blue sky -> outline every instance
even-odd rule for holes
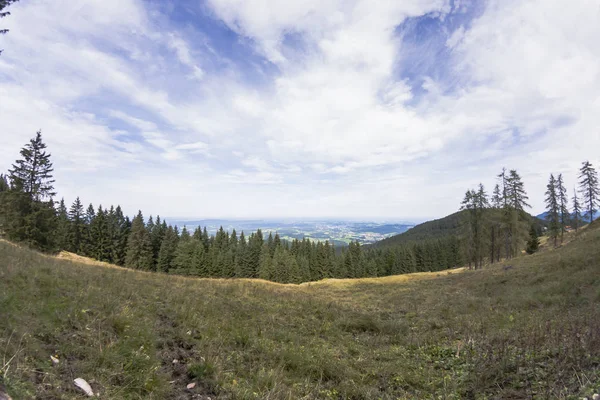
[[[130,215],[140,208],[148,215],[207,218],[284,218],[421,219],[443,216],[456,210],[465,191],[482,181],[491,192],[495,176],[503,166],[521,171],[536,214],[543,209],[543,194],[548,174],[562,172],[571,187],[581,161],[588,159],[600,167],[600,5],[597,0],[579,0],[566,3],[557,0],[503,1],[433,0],[393,1],[343,0],[310,0],[287,2],[268,0],[145,1],[135,0],[27,0],[13,5],[11,16],[0,22],[12,31],[0,39],[0,122],[0,170],[7,170],[22,146],[40,127],[54,157],[58,193],[69,203],[78,195],[86,204],[121,204]]]

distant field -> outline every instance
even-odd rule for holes
[[[181,228],[185,226],[190,230],[194,230],[197,226],[206,227],[209,234],[215,234],[220,227],[227,231],[232,232],[234,228],[239,236],[241,230],[247,234],[260,228],[266,236],[271,232],[289,240],[297,239],[301,240],[305,237],[315,241],[323,241],[328,240],[338,246],[344,246],[353,241],[357,241],[362,244],[369,244],[405,232],[414,225],[403,223],[388,223],[341,221],[286,221],[252,220],[248,221],[240,220],[167,220],[170,224],[177,225]]]
[[[600,228],[583,230],[570,244],[478,271],[459,270],[358,280],[329,280],[299,285],[284,285],[255,280],[207,280],[138,272],[62,255],[63,259],[49,257],[0,241],[0,379],[14,399],[81,399],[72,379],[82,376],[103,399],[392,399],[577,399],[600,390]],[[56,366],[50,360],[51,354],[60,361]]]

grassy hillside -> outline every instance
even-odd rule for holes
[[[82,397],[73,384],[73,379],[83,377],[103,399],[297,399],[392,399],[401,398],[472,399],[577,398],[600,390],[600,228],[586,229],[565,247],[514,260],[489,269],[354,280],[335,280],[299,285],[281,285],[259,281],[195,279],[140,272],[41,255],[0,241],[0,382],[15,399],[69,399]],[[55,366],[49,356],[60,360]],[[193,381],[195,388],[185,389]]]

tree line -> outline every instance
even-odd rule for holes
[[[435,271],[471,264],[479,268],[486,258],[492,262],[517,255],[522,247],[531,222],[524,210],[528,205],[523,183],[516,170],[502,171],[492,196],[488,198],[483,185],[466,193],[462,206],[465,218],[461,235],[451,235],[384,248],[362,246],[357,242],[351,242],[348,247],[335,249],[329,242],[314,242],[307,239],[282,240],[277,233],[264,235],[260,229],[249,234],[225,231],[222,227],[213,235],[208,235],[207,228],[198,227],[192,233],[185,227],[172,226],[158,216],[145,219],[141,210],[131,219],[124,214],[120,206],[84,206],[79,197],[68,207],[64,200],[54,203],[53,166],[39,131],[23,148],[19,158],[5,176],[0,174],[0,230],[7,238],[49,252],[64,250],[95,259],[134,269],[192,276],[222,278],[258,278],[284,283],[297,283],[328,278],[354,278],[383,276],[422,271]],[[595,196],[590,204],[597,204],[598,188],[585,192]],[[588,175],[593,187],[593,174]]]
[[[597,172],[589,161],[584,161],[579,171],[578,189],[573,188],[572,209],[569,208],[569,201],[562,173],[555,178],[554,174],[550,175],[545,198],[546,210],[543,217],[547,222],[547,228],[532,222],[531,216],[524,211],[530,207],[522,179],[516,170],[507,171],[503,169],[497,177],[498,181],[490,197],[481,183],[476,189],[467,190],[460,209],[465,211],[465,219],[462,231],[466,262],[477,270],[486,262],[494,263],[503,259],[509,259],[519,254],[523,248],[530,254],[536,251],[539,245],[538,237],[545,228],[555,246],[564,241],[564,233],[571,229],[578,230],[583,223],[586,216],[591,224],[600,205],[600,195]]]

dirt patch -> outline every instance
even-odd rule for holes
[[[172,389],[168,398],[173,400],[194,399],[206,400],[215,399],[227,399],[225,395],[219,392],[218,386],[210,376],[195,376],[193,369],[199,365],[205,365],[206,361],[196,347],[192,339],[181,335],[179,331],[179,324],[166,313],[159,313],[156,328],[159,333],[160,340],[157,344],[157,350],[161,363],[160,371],[168,377]],[[189,384],[194,384],[192,388],[187,389]]]

